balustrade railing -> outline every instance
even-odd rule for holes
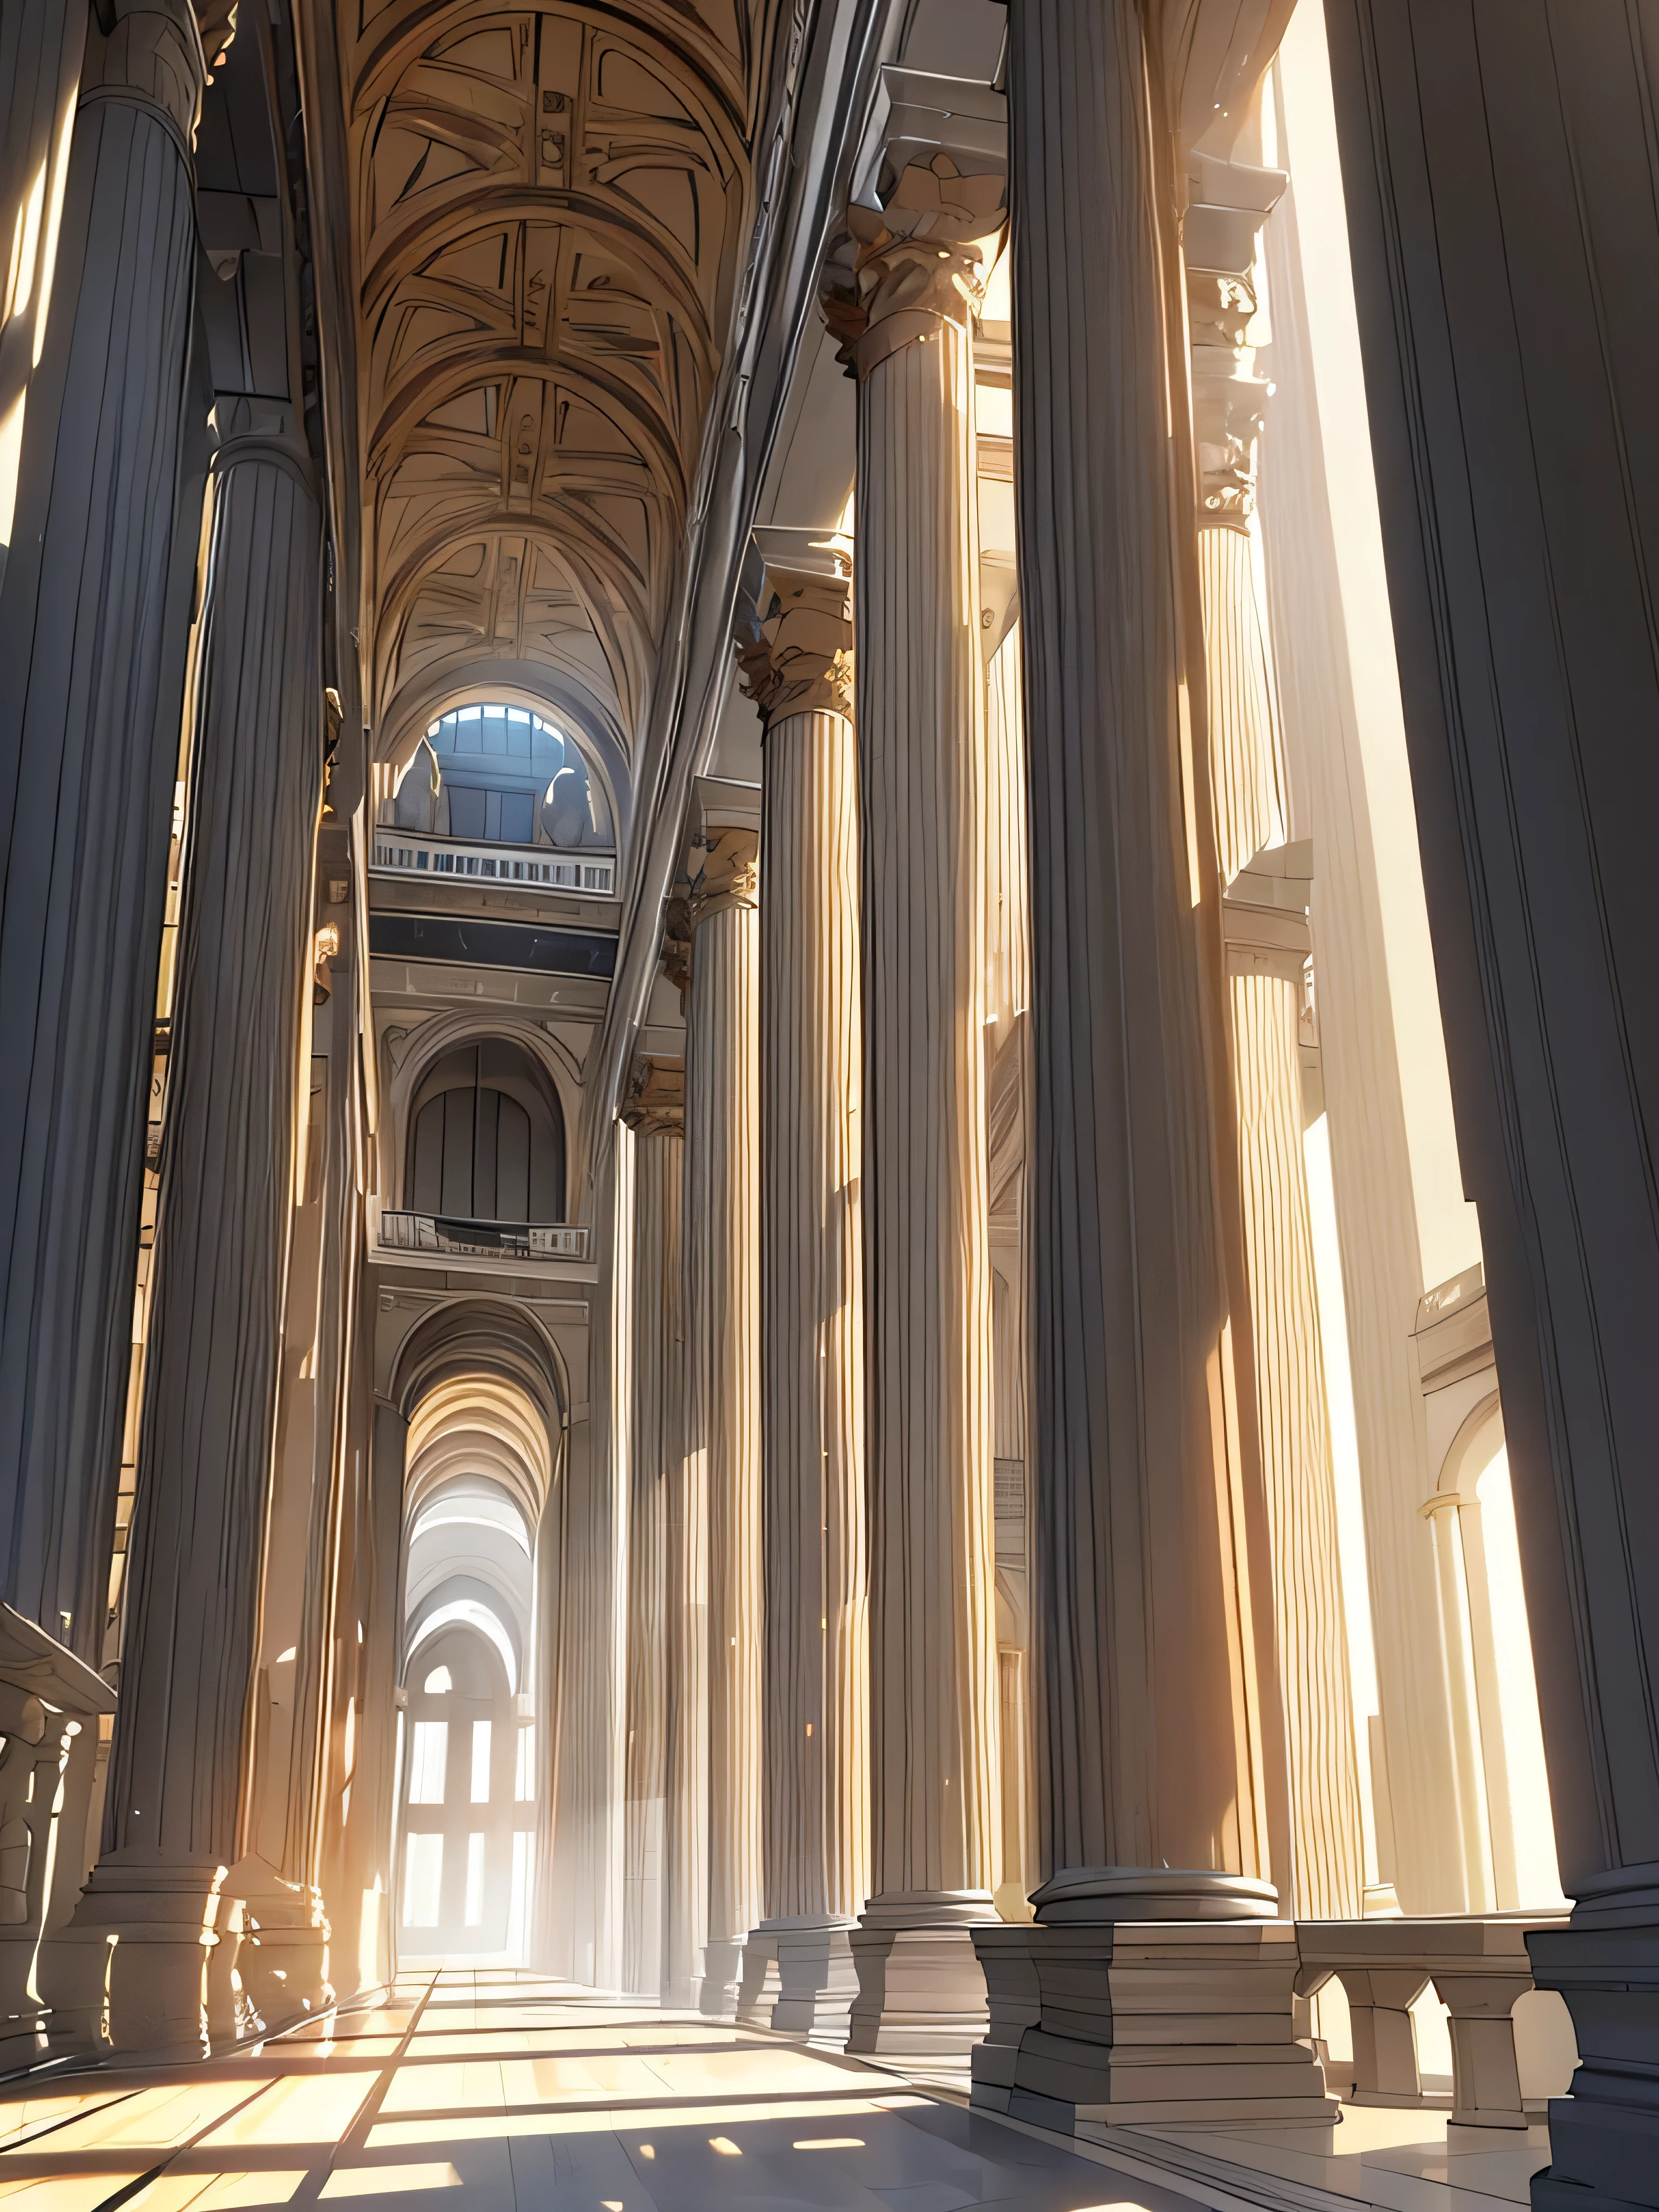
[[[1517,2000],[1535,1986],[1525,1939],[1528,1930],[1564,1925],[1565,1914],[1508,1914],[1297,1922],[1298,1996],[1310,1997],[1334,1978],[1347,1997],[1352,2023],[1354,2079],[1350,2101],[1361,2106],[1412,2106],[1425,2103],[1411,2008],[1431,1983],[1447,2008],[1454,2065],[1450,2121],[1460,2125],[1521,2129],[1539,2115],[1526,2111],[1518,2072],[1512,2010]]]
[[[381,1248],[411,1252],[536,1260],[562,1258],[584,1260],[588,1256],[589,1231],[585,1225],[520,1224],[450,1218],[408,1211],[384,1212],[380,1218]]]
[[[0,2071],[15,2071],[47,2057],[52,2011],[39,1993],[38,1953],[68,1922],[97,1852],[104,1771],[117,1696],[103,1679],[33,1623],[0,1601]]]
[[[453,840],[380,825],[375,829],[371,872],[450,881],[459,879],[512,884],[528,890],[556,889],[609,897],[616,892],[616,857],[614,854]]]

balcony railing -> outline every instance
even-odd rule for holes
[[[396,1250],[454,1255],[540,1260],[554,1258],[587,1259],[590,1233],[586,1226],[519,1224],[448,1218],[406,1211],[384,1212],[380,1218],[380,1246]]]
[[[372,867],[374,872],[453,880],[461,878],[511,884],[527,889],[557,889],[588,895],[615,896],[616,858],[614,854],[555,851],[550,848],[459,842],[381,825],[375,830]]]

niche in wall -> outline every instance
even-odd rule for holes
[[[519,1046],[505,1039],[487,1039],[447,1054],[424,1076],[412,1102],[405,1176],[405,1205],[410,1211],[462,1220],[548,1224],[565,1220],[566,1135],[560,1103],[550,1080]]]

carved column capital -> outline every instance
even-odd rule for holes
[[[1198,461],[1200,525],[1247,531],[1255,508],[1257,443],[1271,387],[1255,373],[1255,349],[1268,340],[1258,265],[1260,228],[1287,185],[1285,173],[1194,154],[1188,158],[1189,201],[1182,229],[1189,315],[1194,440]]]
[[[946,320],[964,328],[983,303],[987,276],[1000,247],[1006,221],[1006,179],[1000,173],[962,174],[951,154],[940,151],[906,166],[880,212],[856,204],[848,209],[848,229],[857,248],[850,283],[830,281],[822,301],[826,324],[841,344],[841,358],[861,378],[903,343],[926,341]]]
[[[155,114],[171,131],[188,166],[193,167],[193,143],[204,88],[210,73],[204,40],[210,33],[219,39],[212,51],[216,57],[228,42],[228,11],[221,11],[220,21],[200,22],[188,0],[115,0],[113,25],[106,36],[89,40],[81,96],[82,106],[102,100],[139,106]]]
[[[635,1063],[619,1116],[639,1137],[664,1133],[679,1135],[684,1133],[685,1079],[684,1063],[645,1058]]]
[[[836,550],[837,574],[831,576],[768,566],[765,610],[757,638],[736,641],[743,690],[757,706],[768,730],[787,716],[820,711],[853,718],[854,631],[850,556]]]
[[[670,898],[664,906],[661,963],[664,975],[680,994],[683,1007],[690,985],[693,924],[690,900],[682,895]]]
[[[692,933],[713,915],[733,907],[754,907],[757,904],[758,830],[744,827],[720,827],[709,823],[702,834],[707,842],[693,845],[688,855],[688,873],[692,878],[688,904]]]

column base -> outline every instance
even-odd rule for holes
[[[704,1949],[704,1971],[697,1991],[696,2007],[705,2017],[728,2020],[734,2018],[743,1978],[745,1936],[709,1939]]]
[[[55,2051],[110,2051],[167,2058],[198,2057],[235,2037],[233,1971],[240,1948],[240,1919],[223,1894],[224,1867],[203,1862],[131,1863],[106,1860],[95,1868],[67,1925],[41,1943],[40,1984],[52,2009],[52,2035]]]
[[[851,2002],[846,2049],[850,2053],[885,2056],[906,2062],[958,2061],[972,2051],[985,2034],[988,2019],[985,1976],[975,1951],[975,1937],[981,1925],[995,1926],[989,1893],[889,1893],[872,1899],[848,1939],[859,1988]]]
[[[766,2028],[840,2051],[846,2046],[852,2004],[858,1992],[858,1974],[848,1938],[856,1924],[848,1918],[764,1921],[751,1935],[744,1951],[743,1986],[736,2011],[738,2025]]]
[[[754,2028],[769,2028],[779,1986],[775,1931],[771,1923],[763,1923],[749,1935],[743,1950],[740,1978],[734,2008],[737,2025]]]
[[[781,1931],[777,1940],[780,1990],[770,2022],[774,2030],[841,2050],[847,2048],[851,2026],[851,2012],[860,1990],[860,1978],[851,1940],[855,1930],[852,1923],[838,1923],[823,1927]]]
[[[1529,1930],[1526,1939],[1536,1987],[1559,1991],[1571,2014],[1580,2061],[1569,2096],[1549,2101],[1551,2165],[1532,2179],[1533,2203],[1548,2212],[1611,2212],[1611,2207],[1659,2207],[1659,1864],[1627,1869],[1582,1883],[1569,1926]]]
[[[289,1882],[264,1860],[250,1855],[229,1870],[223,1891],[243,1905],[241,1944],[235,1961],[242,1996],[252,2014],[241,2032],[256,2032],[260,2026],[274,2029],[333,2004],[336,1992],[329,1978],[331,1930],[319,1891]]]
[[[1311,2046],[1295,2039],[1293,2008],[1297,1954],[1294,1923],[1255,1917],[1049,1924],[976,1928],[973,1937],[988,1988],[988,2035],[971,2053],[972,2103],[1063,2133],[1103,2140],[1113,2127],[1328,2129],[1340,2113]]]

